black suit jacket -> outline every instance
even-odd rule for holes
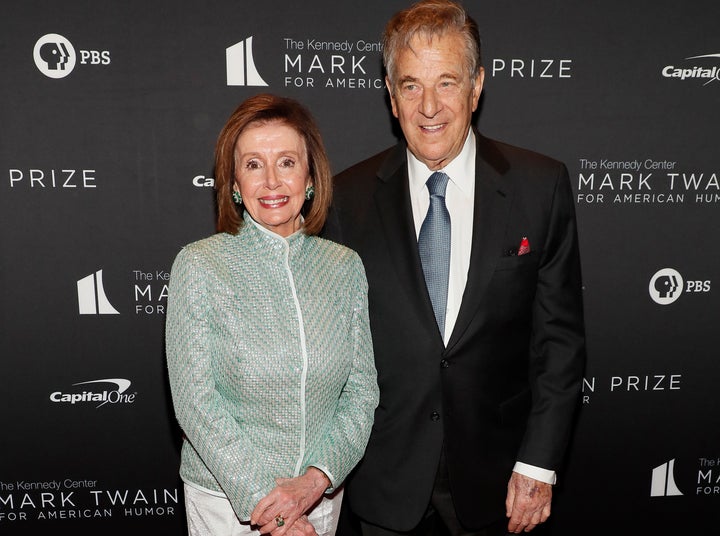
[[[578,402],[584,363],[584,342],[580,270],[573,199],[565,165],[552,159],[476,135],[477,149],[473,236],[468,278],[457,321],[446,348],[439,333],[422,273],[409,195],[406,150],[404,142],[343,172],[336,178],[334,204],[328,222],[326,235],[355,249],[363,260],[368,277],[370,318],[381,396],[367,450],[347,486],[351,509],[364,520],[394,530],[410,530],[420,521],[429,503],[441,449],[445,448],[452,494],[458,516],[467,529],[476,529],[502,518],[508,482],[515,460],[554,470],[561,464]],[[523,236],[529,238],[531,253],[519,256],[515,254]]]

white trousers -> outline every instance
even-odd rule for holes
[[[251,527],[249,522],[241,522],[236,515],[228,499],[210,494],[191,486],[184,484],[184,490],[188,529],[189,536],[260,536],[259,532]],[[306,515],[319,536],[334,536],[337,527],[343,493],[341,489],[329,497],[324,496],[318,504]]]

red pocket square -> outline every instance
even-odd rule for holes
[[[527,254],[531,252],[530,244],[528,239],[527,237],[523,237],[521,241],[517,251],[517,255],[519,256]]]

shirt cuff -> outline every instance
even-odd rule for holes
[[[553,485],[556,484],[557,476],[555,471],[545,469],[532,465],[520,462],[516,462],[513,471],[536,480]]]

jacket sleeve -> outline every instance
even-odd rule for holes
[[[568,442],[574,416],[578,406],[585,358],[584,331],[580,266],[576,223],[572,193],[566,167],[561,165],[555,180],[547,239],[539,266],[536,294],[533,306],[533,319],[529,371],[532,394],[532,407],[518,461],[552,470],[558,470]]]
[[[169,289],[166,329],[166,348],[169,377],[176,417],[187,439],[203,461],[227,496],[240,519],[248,520],[255,504],[275,486],[275,479],[257,463],[263,457],[245,438],[241,426],[224,407],[223,399],[216,389],[213,373],[213,356],[210,350],[213,331],[212,297],[209,293],[207,281],[208,268],[201,254],[186,248],[179,253],[172,268]]]
[[[379,401],[379,393],[368,314],[368,286],[363,266],[359,256],[353,254],[351,268],[355,273],[353,289],[355,290],[351,329],[353,357],[350,373],[341,393],[335,414],[326,434],[317,450],[311,454],[308,465],[316,467],[324,472],[331,481],[331,487],[328,492],[339,486],[362,457],[370,435],[374,417],[374,411]]]

